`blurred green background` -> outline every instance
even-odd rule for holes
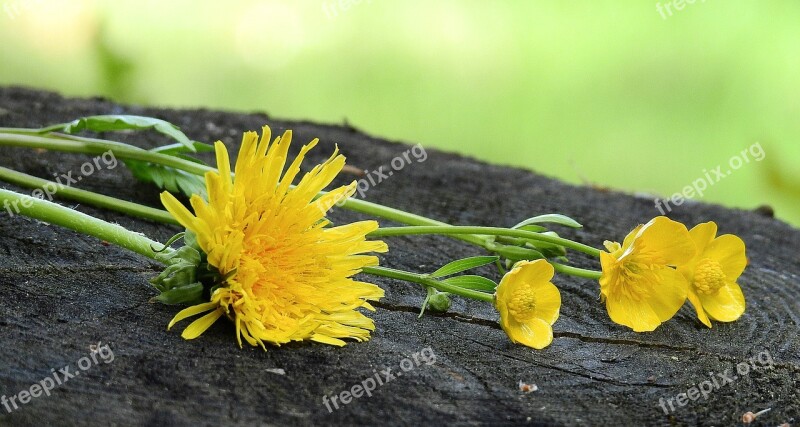
[[[57,90],[66,95],[103,95],[118,101],[163,106],[198,106],[243,111],[265,111],[276,117],[351,124],[371,134],[467,154],[491,162],[524,167],[571,182],[621,189],[654,197],[675,194],[719,165],[729,171],[729,161],[757,143],[764,149],[763,161],[750,160],[708,189],[698,200],[745,208],[769,204],[782,219],[800,226],[800,30],[800,3],[795,0],[743,1],[698,0],[694,1],[476,1],[368,0],[260,1],[0,0],[0,84],[16,84]]]

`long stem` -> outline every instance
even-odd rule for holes
[[[127,160],[136,160],[163,165],[201,176],[207,172],[217,170],[211,167],[172,156],[150,151],[131,145],[113,141],[59,134],[38,135],[39,130],[32,130],[26,133],[24,129],[16,129],[0,128],[0,145],[31,148],[41,148],[56,151],[75,153],[93,154],[98,155],[111,150],[117,158]],[[431,226],[448,225],[445,223],[397,209],[353,198],[349,198],[341,204],[342,208],[409,225],[427,225]],[[457,235],[453,237],[482,247],[488,245],[485,237],[467,235]]]
[[[427,234],[440,235],[467,234],[478,235],[501,236],[517,237],[529,240],[538,241],[555,244],[586,253],[595,257],[599,257],[601,251],[590,246],[559,237],[541,234],[529,231],[495,227],[459,226],[411,226],[409,227],[398,227],[382,228],[370,233],[369,237],[380,237],[410,235],[422,235]]]
[[[42,190],[42,195],[51,198],[54,194],[68,199],[98,207],[121,212],[138,217],[164,223],[178,225],[178,221],[167,211],[150,207],[108,196],[76,188],[63,185],[19,172],[0,166],[0,180],[24,187]]]
[[[162,154],[119,142],[59,134],[50,134],[43,136],[31,133],[24,133],[21,129],[9,129],[20,133],[1,132],[10,130],[1,128],[0,129],[0,145],[34,148],[43,148],[52,150],[77,153],[100,154],[111,150],[117,158],[142,161],[164,165],[198,175],[203,175],[214,168],[172,156]],[[449,224],[400,210],[358,199],[350,198],[343,202],[341,207],[354,211],[412,226],[444,227]],[[554,243],[598,257],[600,251],[589,246],[552,236],[548,236],[530,232],[518,231],[527,235],[516,234],[517,230],[499,229],[513,234],[485,233],[481,236],[479,232],[458,232],[454,230],[447,233],[434,233],[438,234],[447,234],[455,238],[490,250],[492,243],[485,235],[516,237],[523,237],[546,242]],[[30,132],[41,132],[41,130],[33,130]]]
[[[487,302],[494,302],[494,295],[463,288],[432,279],[424,275],[383,267],[365,267],[362,271],[368,274],[416,283],[425,286],[433,288],[442,292],[446,292],[464,297]]]
[[[161,250],[165,245],[148,238],[141,234],[128,230],[121,226],[107,222],[51,202],[13,192],[8,190],[0,189],[0,202],[10,215],[19,214],[63,227],[85,234],[90,235],[125,248],[153,259],[157,257],[155,250]]]
[[[56,134],[51,134],[44,136],[9,133],[0,133],[0,145],[31,148],[41,148],[56,151],[99,155],[109,151],[113,152],[116,158],[130,160],[136,160],[160,164],[195,174],[202,175],[209,171],[214,169],[210,167],[176,157],[153,152],[130,145],[117,142]]]

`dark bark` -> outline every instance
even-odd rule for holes
[[[774,425],[800,418],[799,260],[800,232],[778,220],[751,212],[694,202],[679,207],[670,216],[689,225],[714,219],[722,232],[739,234],[747,243],[750,265],[740,280],[749,306],[740,321],[707,328],[699,323],[688,305],[654,333],[636,334],[609,321],[595,281],[559,276],[554,280],[562,291],[563,305],[553,344],[542,352],[511,344],[496,323],[497,315],[491,306],[455,299],[450,314],[416,317],[424,292],[414,285],[377,278],[387,295],[373,316],[378,327],[371,341],[338,348],[315,344],[298,344],[275,348],[238,348],[231,325],[220,321],[196,341],[183,341],[178,330],[164,330],[177,308],[147,302],[155,293],[146,281],[159,272],[159,265],[127,251],[60,228],[4,213],[0,219],[0,326],[0,393],[11,397],[66,365],[74,367],[96,342],[109,343],[115,357],[112,363],[101,363],[10,414],[0,405],[0,425],[95,425],[412,424],[452,423],[459,424],[729,425],[739,422],[743,413],[772,407],[755,424]],[[620,240],[634,226],[659,214],[651,200],[589,187],[572,186],[525,170],[497,166],[430,149],[425,163],[413,162],[367,192],[367,199],[457,224],[509,226],[534,214],[557,212],[578,218],[586,228],[561,234],[598,247],[607,239]],[[121,113],[157,116],[180,126],[190,137],[211,142],[220,138],[235,152],[242,132],[270,124],[275,131],[295,130],[293,153],[315,136],[322,140],[307,164],[325,159],[337,143],[353,167],[372,171],[409,149],[409,145],[371,137],[351,128],[272,119],[262,114],[236,114],[203,110],[170,110],[123,106],[100,99],[66,99],[50,93],[10,88],[0,89],[0,126],[35,127],[95,114]],[[418,271],[430,271],[454,257],[481,253],[476,249],[438,236],[388,239],[392,251],[381,259],[384,265]],[[436,363],[420,366],[329,414],[322,399],[355,386],[388,366],[398,373],[402,360],[428,347],[434,351]],[[121,166],[85,177],[79,187],[159,207],[156,189],[138,182]],[[0,163],[45,178],[79,168],[86,156],[4,148]],[[666,415],[658,404],[716,375],[729,373],[738,379]],[[78,205],[78,209],[164,241],[179,229]],[[768,351],[774,363],[772,369],[759,368],[744,375],[736,374],[736,364]],[[147,148],[165,141],[153,134],[114,136]],[[349,222],[363,217],[338,208],[331,215],[335,222]],[[597,269],[597,261],[572,253],[573,264]],[[519,381],[538,385],[538,391],[525,394],[518,389]],[[519,149],[534,150],[537,142],[528,140]],[[343,175],[337,183],[358,179],[357,175]]]

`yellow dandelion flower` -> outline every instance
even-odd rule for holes
[[[514,268],[504,275],[496,289],[495,300],[495,305],[500,315],[500,324],[512,342],[522,344],[537,349],[541,349],[548,346],[553,340],[552,326],[558,318],[561,302],[560,292],[550,281],[554,274],[554,269],[547,261],[540,259],[533,261],[525,261],[517,263]]]
[[[256,132],[245,132],[235,168],[235,180],[231,177],[228,153],[221,141],[215,143],[218,172],[210,172],[205,175],[209,202],[196,195],[190,199],[194,215],[167,191],[161,194],[162,203],[179,222],[194,234],[210,265],[217,269],[224,282],[211,289],[210,301],[184,309],[175,316],[169,327],[188,317],[206,313],[187,327],[181,335],[186,339],[195,339],[224,314],[234,323],[239,344],[244,340],[254,346],[269,343],[278,345],[294,341],[309,340],[340,346],[345,345],[344,338],[366,341],[374,328],[373,321],[356,310],[361,307],[375,311],[367,301],[380,299],[385,294],[378,286],[351,279],[364,267],[378,265],[377,258],[363,253],[387,251],[387,245],[380,241],[367,241],[364,236],[379,227],[375,221],[365,221],[334,227],[325,219],[327,208],[354,193],[356,183],[335,189],[315,201],[318,192],[330,184],[344,166],[345,160],[337,151],[324,163],[305,174],[295,188],[290,187],[299,172],[303,157],[318,143],[316,139],[303,148],[284,173],[291,137],[290,130],[270,144],[271,132],[265,125],[260,143]]]
[[[696,310],[699,320],[708,327],[712,327],[710,319],[726,322],[737,320],[745,310],[745,299],[737,280],[747,265],[744,242],[739,237],[729,234],[716,237],[717,225],[713,222],[707,222],[698,225],[689,232],[697,248],[697,254],[690,262],[678,269],[690,283],[688,298]]]
[[[685,277],[673,268],[689,262],[695,255],[696,249],[687,229],[684,225],[660,215],[644,225],[640,225],[627,235],[622,244],[606,241],[605,246],[608,252],[601,252],[602,275],[599,280],[601,293],[610,317],[616,323],[630,327],[637,332],[652,331],[663,322],[672,318],[686,300],[689,284]]]

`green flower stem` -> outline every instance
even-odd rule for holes
[[[463,288],[432,279],[425,275],[419,274],[383,267],[375,267],[366,267],[362,269],[362,272],[367,274],[401,280],[419,284],[423,286],[433,288],[439,291],[461,296],[467,298],[474,299],[486,302],[494,302],[494,295],[486,293]]]
[[[591,279],[595,280],[599,280],[602,273],[598,271],[591,270],[574,267],[561,264],[553,262],[550,262],[556,272],[573,276]]]
[[[207,172],[217,170],[211,167],[179,158],[150,151],[127,144],[117,142],[59,134],[38,135],[39,130],[33,130],[29,133],[22,133],[20,129],[0,128],[0,146],[9,146],[44,149],[65,152],[98,155],[111,150],[117,159],[128,160],[136,160],[163,165],[201,176]],[[344,201],[341,206],[346,209],[405,224],[419,226],[423,225],[440,226],[448,224],[418,215],[358,199],[351,198]],[[484,247],[488,244],[485,237],[467,235],[456,235],[455,238]]]
[[[0,203],[10,214],[19,214],[52,224],[58,225],[78,232],[96,237],[150,258],[156,259],[159,254],[154,251],[164,248],[163,244],[148,238],[141,234],[128,230],[121,226],[104,221],[48,201],[6,190],[0,188]]]
[[[120,212],[142,218],[169,224],[179,225],[178,221],[167,211],[150,207],[81,189],[62,185],[3,167],[0,167],[0,180],[28,188],[47,190],[43,191],[43,195],[57,195],[64,198],[102,208]]]
[[[555,244],[591,255],[595,257],[599,257],[601,251],[595,248],[583,244],[559,237],[551,236],[529,231],[495,227],[459,226],[412,226],[408,227],[401,227],[381,228],[369,234],[370,237],[381,237],[411,235],[424,235],[428,234],[439,235],[465,234],[478,235],[517,237],[530,240]]]
[[[10,132],[6,129],[0,128],[0,145],[33,148],[40,148],[57,151],[90,154],[101,154],[110,150],[120,159],[144,161],[171,167],[198,175],[203,175],[214,168],[173,156],[166,155],[118,142],[59,134],[37,135],[42,130],[32,130],[28,133],[22,133],[20,129],[9,129],[17,133]],[[494,228],[497,232],[489,233],[486,228],[481,232],[460,232],[451,228],[449,232],[432,234],[446,234],[463,241],[491,250],[493,244],[486,235],[510,237],[519,237],[559,244],[598,257],[600,250],[565,239],[517,230]],[[449,224],[397,209],[353,198],[349,198],[342,203],[341,207],[350,210],[412,226],[448,227]]]
[[[114,153],[115,158],[130,160],[138,160],[176,168],[193,174],[202,175],[206,172],[214,169],[210,167],[176,157],[153,152],[134,146],[117,142],[57,134],[50,134],[46,136],[9,133],[0,133],[0,146],[8,146],[45,149],[56,151],[94,155],[102,154],[110,150]]]
[[[356,212],[363,213],[368,215],[393,221],[411,226],[422,226],[445,227],[450,226],[449,224],[418,215],[382,205],[358,199],[348,198],[341,207]],[[468,234],[455,234],[450,237],[488,249],[490,242],[486,237]]]

